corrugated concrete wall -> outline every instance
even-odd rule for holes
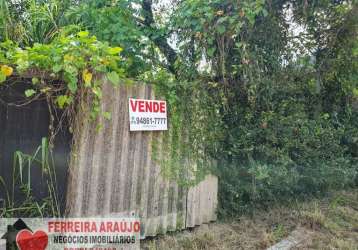
[[[67,215],[75,217],[82,216],[94,216],[99,215],[108,216],[112,214],[129,214],[133,212],[141,217],[143,236],[153,236],[158,234],[194,226],[216,220],[217,188],[217,177],[209,176],[197,186],[188,189],[178,185],[174,182],[162,177],[161,168],[158,164],[159,160],[153,160],[152,149],[152,140],[156,140],[158,158],[165,159],[167,153],[169,132],[129,132],[128,98],[156,99],[150,85],[112,87],[109,83],[105,83],[103,89],[103,100],[101,106],[102,111],[111,112],[111,120],[100,119],[95,122],[88,122],[87,110],[89,105],[83,103],[83,111],[79,116],[74,134],[75,140],[72,151],[73,155],[71,160],[67,200]],[[96,133],[97,124],[102,124],[102,129]]]

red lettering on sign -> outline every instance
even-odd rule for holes
[[[146,102],[146,111],[148,112],[152,112],[152,102]]]
[[[165,113],[165,104],[166,103],[162,102],[160,104],[160,111],[161,113]]]
[[[133,113],[134,112],[144,112],[165,113],[166,111],[166,103],[164,102],[155,101],[139,100],[130,99],[130,107]]]
[[[133,112],[135,112],[137,105],[137,101],[133,101],[131,98],[130,102],[131,106]]]
[[[145,112],[144,106],[145,108],[144,103],[144,101],[138,101],[139,107],[138,111],[141,112]]]
[[[159,110],[159,106],[158,102],[154,102],[153,105],[153,112],[158,112]]]

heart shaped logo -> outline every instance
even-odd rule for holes
[[[20,250],[45,250],[48,244],[48,235],[43,231],[39,230],[34,233],[26,229],[24,229],[19,232],[16,237],[16,241],[18,246]]]

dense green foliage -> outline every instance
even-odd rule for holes
[[[20,47],[33,46],[35,42],[49,43],[64,34],[70,34],[79,30],[88,30],[100,40],[107,41],[110,46],[119,46],[124,48],[117,66],[126,70],[126,75],[155,84],[158,92],[168,100],[171,116],[171,138],[172,142],[170,170],[164,171],[177,177],[185,176],[181,163],[186,156],[196,160],[192,172],[198,172],[200,176],[210,170],[220,177],[220,202],[223,214],[234,216],[249,206],[311,194],[318,194],[331,189],[357,185],[358,157],[358,42],[357,34],[358,10],[356,1],[335,1],[245,0],[241,1],[225,0],[202,0],[170,1],[170,8],[160,1],[144,0],[88,0],[84,1],[26,0],[11,2],[0,0],[1,11],[0,24],[0,36],[1,40],[12,39],[18,41]]]
[[[220,177],[220,196],[223,213],[233,216],[247,207],[277,200],[284,200],[303,195],[320,193],[329,190],[357,184],[358,156],[357,89],[358,85],[357,42],[357,7],[354,3],[322,1],[310,4],[285,1],[240,1],[185,1],[179,4],[178,11],[174,15],[173,29],[180,30],[179,35],[182,43],[179,48],[189,64],[186,70],[194,68],[202,61],[203,55],[210,68],[203,72],[191,72],[195,78],[199,75],[203,76],[207,94],[201,108],[208,110],[203,133],[211,136],[202,141],[208,153],[219,161],[215,171]]]
[[[101,89],[101,82],[92,75],[95,73],[104,73],[113,85],[118,85],[120,78],[124,78],[124,72],[119,65],[121,58],[119,54],[123,49],[119,47],[111,47],[106,43],[98,42],[95,36],[89,36],[88,31],[80,31],[76,35],[60,36],[55,39],[49,44],[41,44],[35,43],[32,47],[20,48],[15,44],[9,40],[0,44],[0,63],[1,67],[0,76],[0,83],[2,83],[14,74],[14,67],[18,76],[28,78],[32,78],[32,86],[24,92],[26,97],[31,97],[35,99],[45,95],[49,102],[62,109],[66,107],[71,107],[77,104],[81,95],[85,91],[89,92],[94,97],[91,117],[96,118],[99,112],[99,103],[102,96]],[[104,116],[109,118],[110,114],[105,113]]]

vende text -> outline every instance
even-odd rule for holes
[[[166,111],[166,103],[164,102],[156,101],[144,100],[140,100],[130,99],[130,106],[132,111],[135,112],[141,112],[139,113],[146,112],[161,113],[165,113]]]

